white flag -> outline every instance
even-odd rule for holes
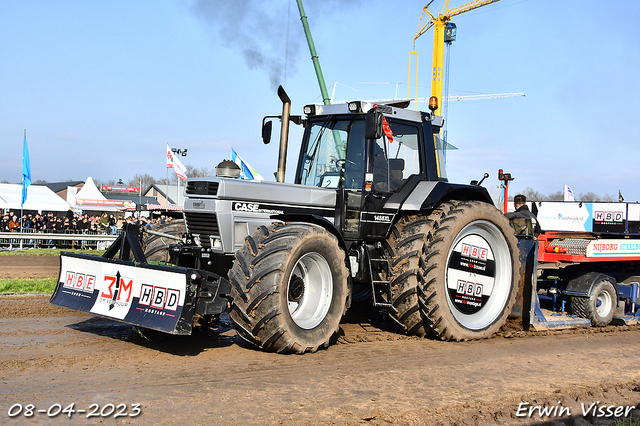
[[[176,155],[172,152],[170,148],[167,143],[167,168],[173,168],[176,174],[181,180],[186,181],[187,179],[186,173],[186,169],[182,163],[179,160]]]
[[[564,201],[575,201],[575,199],[574,194],[572,190],[569,186],[565,184],[564,187]]]
[[[166,168],[173,168],[173,156],[174,156],[168,144],[167,145],[166,163]]]

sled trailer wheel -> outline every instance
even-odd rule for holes
[[[570,304],[572,313],[581,317],[589,319],[594,327],[602,327],[607,325],[612,321],[617,304],[617,294],[614,286],[609,277],[603,274],[589,273],[584,276],[589,277],[595,276],[593,286],[589,297],[571,297]]]

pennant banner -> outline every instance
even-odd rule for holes
[[[23,206],[26,201],[27,197],[27,189],[30,184],[31,186],[31,175],[29,153],[27,143],[26,132],[25,128],[24,135],[23,154],[22,177],[22,193],[21,206]]]
[[[564,201],[575,201],[574,193],[573,192],[571,188],[565,184],[564,187]]]
[[[167,143],[167,168],[173,168],[176,174],[181,180],[185,181],[187,180],[186,169],[182,163],[181,163],[177,157],[171,150]]]
[[[244,179],[248,179],[260,181],[266,180],[254,169],[239,156],[233,148],[231,148],[231,160],[240,166],[241,170],[241,177]]]

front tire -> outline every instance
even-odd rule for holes
[[[148,262],[169,262],[169,245],[178,243],[176,240],[156,235],[146,234],[145,232],[143,240],[143,249]],[[157,227],[152,230],[179,237],[186,232],[185,220],[173,220]]]
[[[347,283],[348,273],[345,262],[346,257],[336,238],[323,228],[315,225],[301,223],[275,224],[268,226],[260,226],[256,232],[246,238],[244,246],[238,251],[229,275],[232,286],[231,294],[233,298],[230,316],[239,335],[264,350],[282,353],[297,353],[314,352],[320,347],[328,347],[331,337],[339,330],[339,322],[345,311],[348,288]]]
[[[494,334],[504,324],[514,305],[518,288],[520,265],[517,241],[508,221],[500,211],[493,206],[482,202],[472,201],[464,202],[453,201],[443,204],[429,215],[433,221],[432,230],[427,237],[425,283],[419,289],[420,310],[426,323],[439,339],[459,341],[486,338]]]

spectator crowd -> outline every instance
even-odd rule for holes
[[[76,214],[71,209],[63,216],[58,216],[51,212],[39,214],[24,214],[21,221],[17,213],[12,212],[4,213],[0,218],[0,232],[19,232],[42,233],[75,234],[116,235],[125,223],[134,223],[151,229],[171,218],[162,217],[155,219],[149,219],[143,216],[136,218],[104,213],[100,215]]]

